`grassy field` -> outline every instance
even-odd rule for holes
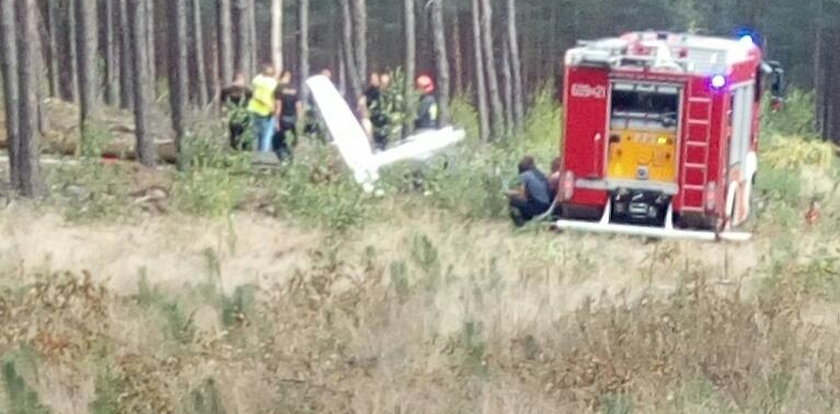
[[[795,94],[787,112],[765,120],[755,237],[749,244],[729,245],[553,233],[536,225],[517,230],[508,223],[501,188],[514,177],[515,160],[525,153],[535,154],[544,168],[556,153],[560,111],[545,93],[532,104],[527,129],[514,139],[490,145],[470,142],[453,154],[447,169],[431,166],[420,190],[407,178],[410,166],[397,167],[386,175],[386,197],[364,196],[348,178],[330,149],[305,143],[293,165],[270,171],[256,170],[248,158],[224,153],[212,127],[191,139],[192,166],[187,172],[149,171],[123,164],[104,166],[94,161],[48,167],[49,198],[37,202],[9,199],[0,216],[4,236],[0,241],[0,413],[552,413],[563,412],[766,413],[839,412],[840,390],[840,264],[838,167],[831,147],[814,140],[808,118],[809,95]],[[822,218],[817,226],[806,226],[802,216],[813,198],[821,200]],[[458,123],[475,131],[474,111],[460,100],[454,106]]]

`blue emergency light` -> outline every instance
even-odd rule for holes
[[[726,78],[724,75],[718,74],[719,75],[714,75],[711,79],[711,83],[712,87],[716,89],[720,89],[724,87],[726,84]]]

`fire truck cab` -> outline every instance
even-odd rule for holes
[[[565,55],[563,167],[559,200],[563,217],[557,227],[655,236],[685,236],[692,230],[707,230],[703,238],[719,239],[722,234],[746,222],[750,216],[751,194],[758,167],[757,152],[761,103],[767,75],[774,75],[770,85],[776,99],[781,99],[783,72],[776,63],[764,63],[761,49],[750,36],[733,39],[679,33],[635,32],[618,37],[580,43]],[[729,238],[744,239],[750,236],[741,234]]]

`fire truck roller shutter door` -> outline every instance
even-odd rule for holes
[[[615,179],[666,182],[676,182],[677,143],[678,124],[681,89],[675,85],[617,81],[612,83],[612,89],[610,107],[610,139],[608,155],[608,178]]]

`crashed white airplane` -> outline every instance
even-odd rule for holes
[[[353,172],[355,180],[368,192],[373,191],[374,183],[379,179],[379,168],[402,161],[410,160],[423,161],[463,140],[465,136],[465,131],[449,127],[408,137],[401,144],[378,153],[373,152],[366,133],[341,95],[330,80],[323,76],[319,75],[310,78],[305,82],[335,143],[348,166]]]

